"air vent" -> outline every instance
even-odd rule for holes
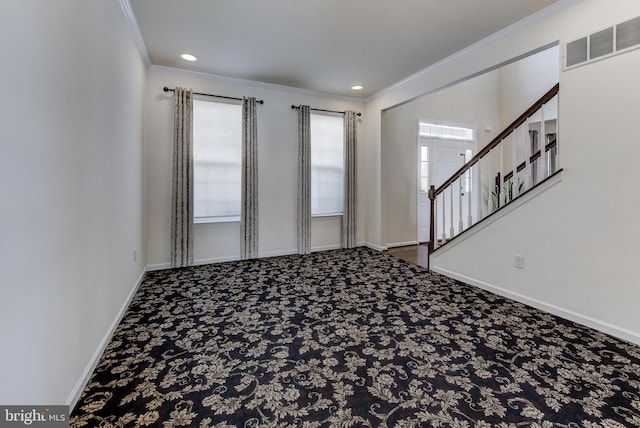
[[[613,44],[614,40],[613,35],[614,35],[614,31],[613,27],[611,27],[593,34],[590,37],[590,58],[593,59],[597,58],[613,53],[614,49]]]
[[[567,44],[566,51],[567,52],[566,56],[567,60],[566,59],[567,68],[587,61],[588,59],[588,40],[587,36],[582,38],[574,41]]]
[[[585,64],[597,60],[602,59],[634,49],[640,48],[640,17],[632,19],[604,29],[570,42],[565,45],[565,70]]]
[[[617,25],[616,28],[617,39],[616,50],[622,50],[627,49],[635,46],[640,45],[640,17],[633,19]]]

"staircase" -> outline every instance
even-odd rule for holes
[[[430,208],[430,227],[429,254],[433,253],[454,239],[482,222],[521,196],[540,185],[559,172],[558,116],[559,84],[557,84],[545,94],[467,162],[438,188],[432,185],[429,190]],[[463,200],[463,190],[466,186],[468,191],[477,193],[474,198],[469,195]]]

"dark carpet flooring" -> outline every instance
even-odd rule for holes
[[[70,426],[141,427],[466,427],[640,427],[640,348],[512,301],[438,275],[385,254],[362,248],[201,266],[148,273],[71,416]]]

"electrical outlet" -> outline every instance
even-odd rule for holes
[[[522,255],[515,255],[514,258],[514,267],[521,269],[525,268],[524,267],[524,256]]]

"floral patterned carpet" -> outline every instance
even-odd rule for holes
[[[617,427],[640,426],[640,348],[512,301],[438,275],[385,254],[361,248],[149,272],[75,408],[70,421],[71,427],[91,426],[238,427]]]

